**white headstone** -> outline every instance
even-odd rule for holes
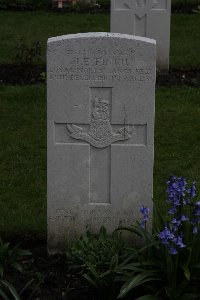
[[[89,33],[62,36],[48,39],[47,69],[48,95],[48,246],[50,253],[62,250],[65,243],[77,238],[88,229],[96,233],[101,226],[105,226],[109,233],[121,225],[132,225],[138,217],[140,205],[152,207],[153,166],[154,126],[155,72],[156,45],[154,40],[124,34],[98,33]]]
[[[111,0],[111,32],[114,32],[130,34],[138,36],[148,37],[157,40],[157,65],[158,69],[162,72],[167,72],[169,69],[169,58],[170,36],[170,27],[171,5],[171,0]]]

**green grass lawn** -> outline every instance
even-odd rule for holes
[[[6,64],[15,63],[16,47],[20,37],[24,37],[26,43],[30,48],[34,41],[41,41],[43,46],[41,63],[45,64],[45,54],[46,42],[49,37],[66,34],[82,32],[97,31],[109,31],[109,15],[103,14],[96,15],[86,14],[61,14],[50,12],[41,11],[27,12],[8,12],[0,11],[0,64]],[[174,68],[185,69],[200,68],[200,55],[198,55],[200,51],[200,14],[172,14],[171,31],[171,47],[170,66]]]
[[[7,63],[14,63],[14,59],[16,54],[16,47],[20,37],[24,37],[27,44],[30,47],[34,41],[41,41],[43,46],[42,57],[42,63],[45,63],[46,42],[49,37],[73,33],[95,31],[109,31],[109,19],[108,15],[98,14],[100,15],[82,14],[63,14],[40,11],[33,12],[0,12],[0,64]]]
[[[182,87],[177,87],[169,88],[163,87],[156,90],[156,115],[155,138],[155,153],[154,176],[154,198],[160,208],[164,207],[163,204],[163,200],[165,201],[166,182],[170,175],[174,175],[187,177],[190,181],[195,180],[198,185],[199,197],[200,195],[200,174],[199,170],[200,164],[200,132],[199,128],[200,112],[200,88]]]
[[[0,230],[10,233],[21,232],[30,232],[32,231],[41,233],[45,231],[46,227],[46,133],[46,103],[45,86],[26,86],[22,87],[7,87],[1,88],[0,95],[1,100],[0,105],[1,116],[0,123],[0,138],[1,142],[0,151],[0,199],[0,210],[1,214],[0,221]]]
[[[187,14],[183,15],[181,14],[177,15],[172,13],[171,24],[171,37],[170,60],[170,67],[178,69],[195,69],[200,68],[200,54],[199,56],[200,50],[200,14]]]
[[[18,233],[34,233],[38,236],[42,235],[46,233],[46,97],[45,86],[41,85],[33,86],[13,86],[1,87],[0,92],[0,108],[1,112],[0,127],[0,138],[1,142],[0,153],[0,210],[1,214],[0,223],[0,232],[4,233],[8,236]],[[178,87],[168,88],[162,87],[157,90],[156,99],[155,155],[154,182],[154,197],[159,206],[163,208],[163,204],[165,200],[165,182],[171,174],[188,177],[190,181],[196,180],[200,188],[200,175],[199,171],[200,161],[200,132],[199,128],[200,112],[200,89],[187,87]]]

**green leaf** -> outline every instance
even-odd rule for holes
[[[87,281],[88,279],[88,283],[89,281],[94,287],[98,288],[98,286],[95,282],[89,275],[85,274],[83,276]]]
[[[124,284],[121,289],[118,298],[122,298],[123,297],[131,290],[140,285],[146,282],[158,280],[162,280],[159,278],[153,276],[155,275],[151,272],[146,272],[139,274],[135,276],[135,277]]]
[[[0,276],[3,277],[4,270],[3,266],[0,266]]]
[[[118,254],[115,254],[112,258],[110,264],[110,269],[115,269],[117,267],[119,259]]]
[[[3,298],[3,300],[10,300],[1,288],[0,289],[0,296],[4,297]]]
[[[144,270],[144,266],[148,266],[147,267],[151,266],[155,266],[155,263],[151,262],[147,262],[149,261],[141,263],[140,262],[138,263],[139,262],[135,263],[127,264],[125,266],[121,266],[121,270],[125,270],[136,271],[141,270],[141,267],[143,271]]]
[[[28,256],[33,254],[30,252],[30,251],[22,249],[19,249],[19,255],[22,256]]]
[[[88,263],[87,266],[89,271],[97,278],[99,277],[99,275],[96,271],[94,267],[93,265],[92,267],[92,265]]]
[[[199,299],[199,293],[198,295],[196,294],[186,293],[188,294],[181,295],[180,298],[177,299],[181,300],[190,300]]]
[[[19,263],[15,262],[11,264],[12,267],[20,272],[22,272],[22,268]]]
[[[8,282],[4,280],[2,280],[1,283],[8,288],[10,292],[14,298],[16,300],[21,300],[20,296],[19,295],[13,285]]]
[[[27,299],[28,300],[34,299],[33,298],[33,297],[38,290],[39,287],[43,281],[45,277],[46,276],[42,276],[38,283],[37,283],[35,287],[30,294]],[[30,280],[24,288],[25,290],[27,287],[28,286],[35,280],[33,279],[31,280]]]
[[[34,282],[34,279],[31,279],[23,288],[20,292],[19,295],[21,296],[26,289]]]
[[[142,296],[138,298],[134,299],[137,300],[160,300],[164,299],[157,296],[151,295],[145,295],[143,296]]]
[[[190,275],[190,271],[188,267],[186,266],[182,266],[182,268],[184,272],[184,274],[187,280],[190,281],[191,276]]]

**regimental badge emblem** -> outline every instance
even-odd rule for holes
[[[97,148],[104,148],[109,146],[113,143],[117,141],[123,141],[127,140],[131,138],[131,132],[128,125],[126,125],[115,132],[113,132],[110,119],[111,119],[110,107],[108,102],[100,97],[96,97],[94,100],[94,104],[92,108],[91,117],[91,122],[88,130],[82,128],[74,124],[67,124],[67,128],[69,132],[71,137],[78,140],[82,140],[86,141],[91,145]]]

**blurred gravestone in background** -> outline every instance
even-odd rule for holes
[[[111,32],[115,32],[131,34],[133,35],[147,37],[155,39],[157,42],[157,68],[162,72],[167,72],[169,68],[169,57],[170,35],[170,26],[171,4],[171,0],[111,0]]]

